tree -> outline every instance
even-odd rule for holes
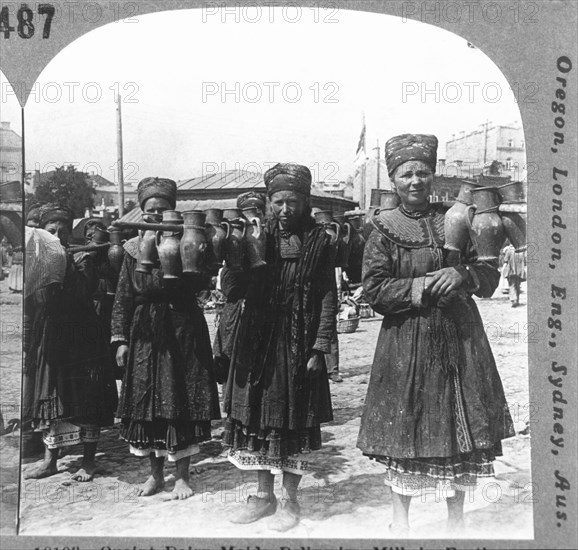
[[[36,188],[35,195],[36,200],[40,202],[49,202],[56,203],[67,206],[73,211],[75,217],[83,217],[86,208],[94,208],[94,203],[95,191],[88,179],[86,173],[78,172],[74,166],[70,166],[57,168],[46,181],[41,182]]]

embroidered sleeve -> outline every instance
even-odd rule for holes
[[[373,231],[367,241],[364,252],[362,278],[363,287],[369,303],[377,312],[382,314],[407,312],[412,309],[423,307],[423,293],[425,285],[425,277],[401,278],[393,276],[393,265],[390,247],[395,246],[377,231]]]
[[[130,336],[130,329],[134,307],[134,288],[130,275],[135,261],[130,255],[126,254],[125,255],[116,290],[114,303],[112,312],[111,331],[111,342],[122,343],[128,343]]]

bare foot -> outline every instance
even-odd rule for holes
[[[54,475],[58,473],[57,465],[51,462],[43,461],[38,467],[30,471],[25,473],[24,478],[27,479],[39,479],[47,477]]]
[[[173,490],[170,495],[170,499],[169,497],[168,500],[183,500],[191,497],[194,493],[192,489],[187,482],[182,479],[177,479]]]
[[[82,482],[86,482],[91,481],[96,473],[100,471],[100,470],[94,461],[83,461],[78,471],[73,475],[71,479]]]
[[[157,478],[150,476],[144,484],[140,486],[136,492],[137,496],[151,496],[162,490],[164,487],[164,479]]]

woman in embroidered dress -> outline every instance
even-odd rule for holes
[[[192,496],[193,491],[189,484],[190,457],[199,452],[199,443],[211,439],[211,419],[220,419],[220,414],[209,333],[203,313],[197,304],[196,295],[205,282],[193,277],[164,280],[162,271],[157,265],[150,274],[136,271],[139,236],[125,243],[125,257],[119,278],[112,315],[111,340],[117,347],[116,357],[118,366],[125,369],[118,415],[122,419],[121,437],[130,444],[130,452],[138,456],[149,456],[151,475],[138,491],[138,496],[148,496],[164,489],[164,458],[176,463],[176,482],[171,495],[171,499],[184,499]],[[170,179],[146,178],[139,183],[137,190],[139,204],[145,215],[161,214],[165,210],[174,209],[176,204],[176,183]]]
[[[227,380],[231,355],[237,327],[244,301],[244,294],[248,280],[248,274],[244,271],[233,271],[225,266],[220,270],[220,282],[221,290],[226,299],[224,306],[220,315],[219,325],[215,335],[213,350],[216,370],[218,374],[218,382],[223,383]],[[241,209],[245,208],[256,207],[261,220],[265,218],[266,196],[261,193],[250,191],[237,196],[237,207]]]
[[[110,369],[106,368],[106,345],[105,336],[97,320],[91,297],[98,281],[91,255],[86,252],[68,256],[63,284],[53,283],[37,290],[24,300],[24,340],[25,358],[23,384],[23,418],[31,418],[35,429],[44,433],[45,457],[40,466],[26,474],[26,478],[40,478],[56,474],[59,449],[80,443],[84,443],[84,457],[80,468],[72,478],[81,481],[90,481],[97,470],[95,455],[101,427],[111,425],[117,402],[116,385]],[[72,231],[72,213],[67,208],[56,205],[44,205],[40,211],[40,227],[59,237],[62,245],[66,246]],[[43,268],[50,270],[52,266],[48,265]]]
[[[265,181],[273,215],[266,228],[268,241],[267,266],[254,272],[245,294],[245,304],[235,340],[224,398],[224,406],[227,416],[224,443],[231,446],[229,460],[240,469],[256,471],[258,476],[258,494],[249,496],[246,504],[233,522],[248,523],[276,513],[269,527],[284,532],[298,524],[300,515],[297,492],[302,475],[308,472],[309,453],[321,447],[320,423],[333,420],[324,354],[329,352],[330,339],[336,323],[336,293],[333,262],[328,236],[322,226],[316,226],[310,215],[309,199],[312,175],[307,167],[293,164],[277,164],[265,173]],[[284,498],[279,509],[274,492],[274,478],[276,474],[282,475]]]
[[[371,306],[384,317],[377,344],[357,445],[364,453],[386,466],[386,484],[392,488],[393,512],[392,534],[405,535],[409,532],[408,514],[411,497],[429,489],[441,489],[447,498],[449,530],[463,529],[463,508],[465,491],[475,487],[477,477],[493,475],[493,460],[502,454],[501,440],[514,435],[502,385],[477,307],[471,296],[491,297],[499,281],[497,263],[479,261],[471,242],[464,246],[459,265],[450,268],[444,250],[444,208],[428,201],[436,164],[437,142],[436,136],[404,134],[386,142],[386,159],[389,175],[401,200],[400,208],[382,212],[372,219],[375,227],[364,248],[363,286]]]

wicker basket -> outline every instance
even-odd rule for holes
[[[356,331],[359,325],[360,317],[355,317],[348,319],[338,319],[337,324],[337,333],[352,333]]]

